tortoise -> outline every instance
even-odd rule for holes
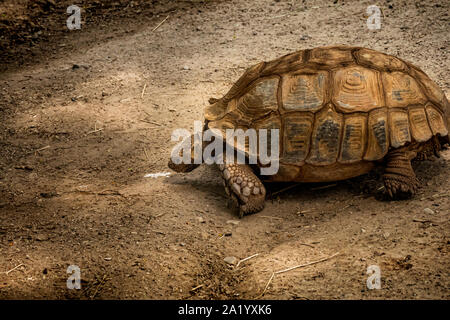
[[[339,46],[328,46],[298,51],[269,62],[262,62],[250,67],[221,99],[210,99],[210,105],[205,108],[205,128],[215,128],[224,134],[227,128],[279,129],[279,171],[270,177],[258,174],[259,162],[255,165],[228,163],[219,166],[224,182],[225,190],[241,216],[260,211],[264,208],[266,191],[262,181],[273,182],[325,182],[343,180],[366,174],[378,164],[384,166],[384,195],[390,200],[410,198],[418,191],[419,182],[410,163],[414,159],[425,159],[433,155],[439,156],[439,152],[449,144],[450,106],[444,92],[421,69],[399,58],[363,47]],[[178,172],[187,172],[196,168],[198,164],[176,164],[170,160],[169,167]],[[244,151],[248,155],[247,144]]]

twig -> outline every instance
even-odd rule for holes
[[[349,204],[347,205],[342,208],[338,209],[339,211],[338,212],[342,211],[352,206],[352,204]]]
[[[243,259],[238,262],[235,268],[238,268],[241,263],[246,261],[259,255],[259,253],[258,253],[256,254],[255,254],[246,258]]]
[[[30,153],[34,153],[45,150],[46,149],[50,148],[50,145],[47,145],[47,146],[40,148]]]
[[[322,262],[323,262],[332,258],[336,256],[341,253],[338,252],[330,256],[319,260],[304,264],[300,265],[299,265],[285,269],[279,271],[273,272],[262,293],[258,298],[263,296],[266,292],[275,275],[287,272],[296,269],[308,266]]]
[[[105,283],[108,279],[106,274],[105,274],[102,279],[101,279],[97,285],[95,290],[93,294],[91,295],[90,296],[91,299],[94,299],[97,294],[99,290]]]
[[[286,191],[296,187],[300,185],[300,183],[299,183],[292,185],[282,189],[271,194],[271,198],[272,198],[276,195],[278,194]]]
[[[118,191],[114,190],[105,190],[98,192],[86,190],[82,190],[76,189],[72,191],[67,191],[59,193],[57,195],[69,193],[74,193],[78,192],[79,193],[90,194],[98,196],[119,196],[124,198],[127,199],[127,197],[122,194]]]
[[[313,210],[309,209],[306,209],[308,210],[297,211],[296,215],[297,214],[298,215],[308,213],[314,213],[318,210],[315,209]]]
[[[305,243],[299,243],[300,245],[307,246],[312,248],[316,248],[315,247],[309,244]]]
[[[94,194],[99,195],[116,195],[121,196],[125,198],[127,198],[118,191],[114,190],[104,190],[102,191],[101,191],[97,193]]]
[[[200,284],[202,285],[199,285],[191,289],[190,292],[193,292],[203,287],[204,285],[205,284]]]
[[[7,275],[11,272],[24,265],[23,264],[22,262],[21,264],[17,265],[17,266],[10,270],[5,272],[6,276]]]
[[[152,217],[157,218],[162,216],[167,213],[165,212],[158,214]]]
[[[90,134],[98,132],[104,130],[104,128],[99,128],[101,129],[96,129],[87,133],[86,132],[86,136]]]
[[[153,32],[157,30],[169,17],[171,15],[168,15],[164,20],[155,27],[152,31]]]
[[[323,186],[312,188],[309,190],[314,191],[321,190],[331,188],[337,186],[337,184],[332,184]]]
[[[273,272],[263,291],[261,295],[258,297],[262,297],[264,295],[273,279],[275,275],[275,272]]]
[[[142,119],[139,121],[141,121],[152,124],[159,126],[163,126],[162,125],[156,122],[149,120]]]
[[[145,83],[141,94],[141,98],[143,98],[145,91],[147,85]]]
[[[283,218],[271,216],[260,215],[259,217],[267,218],[276,219],[283,220]]]
[[[336,256],[341,253],[338,252],[338,253],[333,254],[333,255],[319,260],[304,264],[292,267],[282,270],[275,272],[277,274],[285,273],[286,272],[299,268],[315,264],[328,260]]]
[[[285,15],[274,16],[268,19],[274,19],[281,18],[289,15],[287,14],[283,14]]]
[[[150,161],[149,157],[145,148],[143,148],[145,155],[148,161]]]

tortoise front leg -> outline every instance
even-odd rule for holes
[[[231,163],[233,164],[230,164],[219,165],[224,180],[225,192],[230,196],[232,205],[239,211],[239,217],[241,218],[245,215],[258,212],[264,208],[264,204],[266,191],[264,186],[258,177],[254,174],[252,170],[248,165]]]
[[[387,163],[383,177],[386,196],[391,199],[404,199],[409,198],[415,194],[419,186],[419,182],[411,165],[411,160],[415,158],[417,154],[416,152],[410,151],[395,150],[387,154]]]

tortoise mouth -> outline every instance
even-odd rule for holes
[[[170,159],[168,163],[168,167],[173,170],[180,173],[189,172],[193,171],[195,169],[200,165],[198,164],[186,164],[182,163],[180,164],[176,164]]]

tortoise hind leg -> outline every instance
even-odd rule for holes
[[[385,195],[390,199],[404,199],[409,198],[415,194],[419,186],[419,182],[411,165],[411,160],[416,157],[417,153],[412,151],[396,150],[387,154],[387,163],[383,177],[385,189]]]
[[[239,211],[239,217],[241,218],[245,215],[258,212],[264,208],[264,204],[266,191],[264,186],[260,180],[248,165],[232,163],[228,164],[218,166],[221,170],[226,193],[230,196],[232,205]]]

